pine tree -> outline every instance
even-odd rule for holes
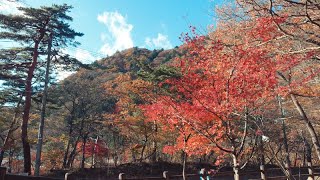
[[[24,82],[25,88],[24,93],[25,99],[23,111],[23,115],[21,129],[21,138],[23,147],[24,163],[24,172],[30,174],[31,174],[31,162],[30,145],[28,141],[28,127],[29,115],[31,107],[31,99],[33,90],[32,86],[33,84],[35,71],[39,68],[39,55],[45,54],[50,32],[55,36],[52,37],[53,47],[64,47],[68,45],[75,45],[79,44],[75,41],[75,37],[84,35],[70,28],[69,24],[65,21],[72,21],[72,17],[68,16],[67,14],[72,7],[68,5],[64,4],[62,5],[53,5],[49,7],[31,8],[33,7],[22,7],[18,8],[22,13],[22,15],[10,15],[0,14],[0,28],[3,30],[0,33],[0,39],[8,39],[20,43],[25,48],[21,48],[29,52],[31,57],[26,59],[26,63],[20,64],[14,61],[14,66],[10,69],[17,69],[21,68],[25,69],[27,75]],[[5,68],[11,65],[5,63],[1,66]],[[6,78],[14,78],[14,73]]]

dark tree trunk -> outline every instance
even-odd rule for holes
[[[76,150],[80,137],[84,137],[85,135],[83,134],[84,124],[84,118],[82,118],[80,127],[79,131],[79,135],[75,143],[75,145],[72,152],[71,152],[69,157],[68,164],[67,162],[68,167],[72,167],[73,162],[76,154]]]
[[[8,167],[8,173],[12,173],[12,162],[14,153],[14,149],[13,151],[11,147],[9,150],[9,156],[8,160],[9,158]]]
[[[146,144],[144,144],[141,151],[140,156],[140,162],[144,161],[143,160],[144,153],[146,146]]]
[[[28,77],[26,85],[26,100],[24,110],[23,118],[21,128],[21,137],[23,149],[24,161],[24,172],[30,174],[31,174],[31,162],[30,145],[28,139],[28,126],[29,116],[31,105],[31,93],[32,89],[31,84],[33,74],[33,70],[29,70]]]
[[[31,172],[31,161],[30,146],[28,138],[28,125],[29,117],[31,106],[32,86],[32,81],[34,73],[37,63],[39,42],[36,42],[34,47],[32,64],[29,68],[27,77],[26,81],[25,92],[25,103],[23,113],[21,129],[21,136],[24,159],[24,172],[29,174],[30,176]]]
[[[0,154],[0,166],[1,166],[4,156],[4,151],[5,153],[4,149],[1,149]]]
[[[74,158],[75,158],[77,146],[79,142],[79,136],[75,142],[74,146],[71,152],[67,161],[67,165],[66,166],[67,168],[71,168],[73,163]]]
[[[70,136],[67,144],[66,150],[64,154],[63,164],[62,167],[63,169],[67,168],[67,161],[69,153],[70,145],[71,143]]]
[[[69,127],[68,140],[68,141],[65,153],[64,153],[63,168],[67,168],[68,157],[71,143],[71,139],[73,130],[73,125],[72,120],[73,122],[73,117],[70,117]]]
[[[140,155],[140,164],[143,160],[144,152],[146,148],[148,140],[148,136],[146,133],[145,135],[144,139],[145,137],[144,141]]]
[[[39,38],[35,41],[34,42],[32,62],[30,67],[29,68],[27,73],[27,77],[25,87],[25,101],[22,120],[21,129],[21,136],[22,144],[24,159],[24,172],[29,174],[30,176],[31,172],[31,157],[30,146],[28,138],[28,124],[31,106],[32,88],[32,82],[34,74],[38,61],[38,57],[39,53],[38,51],[39,45],[43,38],[45,34],[45,29],[49,22],[49,18],[48,18],[43,28],[39,29],[40,35],[39,33]]]

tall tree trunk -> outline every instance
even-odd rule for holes
[[[30,174],[31,174],[31,161],[30,146],[28,138],[28,126],[29,116],[31,105],[31,93],[32,89],[31,84],[33,74],[33,70],[31,70],[29,69],[27,81],[26,86],[26,99],[23,116],[21,128],[21,137],[23,149],[24,161],[24,172]]]
[[[32,64],[29,68],[27,77],[26,81],[25,92],[25,102],[22,120],[21,131],[21,136],[22,144],[24,159],[24,172],[29,174],[30,176],[31,172],[31,159],[30,146],[28,138],[28,125],[29,117],[31,106],[32,86],[32,81],[34,73],[37,63],[39,42],[36,42],[34,47]]]
[[[40,33],[38,38],[34,41],[33,54],[31,66],[29,68],[27,73],[27,77],[25,87],[25,101],[22,120],[21,129],[21,136],[22,144],[24,159],[24,172],[29,174],[30,176],[31,172],[31,157],[30,146],[28,138],[28,124],[31,106],[32,88],[32,82],[34,74],[38,61],[38,57],[39,53],[38,51],[40,42],[41,42],[45,34],[46,29],[45,29],[49,22],[50,18],[49,16],[45,23],[44,27],[38,30]]]
[[[299,102],[296,98],[294,94],[290,94],[290,96],[292,100],[304,122],[307,127],[307,131],[308,130],[311,137],[312,142],[314,146],[319,160],[320,160],[320,145],[319,140],[316,133],[314,128],[311,122],[307,116],[304,110]]]
[[[47,100],[48,89],[49,79],[49,75],[51,58],[51,54],[52,38],[53,34],[51,32],[49,36],[48,46],[46,70],[45,77],[45,81],[42,99],[41,111],[39,128],[38,133],[38,140],[36,152],[35,170],[34,174],[35,176],[39,176],[40,172],[41,158],[42,149],[43,139],[44,123],[45,115]]]
[[[6,150],[7,149],[9,144],[9,140],[11,135],[17,128],[14,128],[14,126],[17,122],[17,117],[19,113],[19,109],[22,99],[23,96],[21,95],[18,102],[16,107],[15,110],[13,119],[11,123],[8,131],[6,135],[5,139],[3,143],[3,145],[0,151],[0,166],[1,166],[4,156],[4,154]]]
[[[287,170],[286,174],[289,176],[287,177],[292,177],[291,165],[289,149],[287,137],[286,131],[286,127],[284,117],[285,119],[285,114],[282,104],[281,98],[282,97],[278,96],[278,100],[281,116],[282,129],[283,137],[283,141],[286,154],[286,159],[284,164],[285,166],[286,172]]]

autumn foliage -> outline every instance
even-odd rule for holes
[[[180,132],[175,146],[166,146],[163,152],[172,153],[178,150],[183,150],[191,154],[208,154],[208,152],[220,150],[219,154],[229,153],[234,156],[237,162],[245,153],[249,154],[252,149],[248,143],[254,144],[255,132],[246,130],[246,123],[254,117],[262,114],[264,109],[272,103],[279,94],[285,96],[293,91],[302,87],[317,74],[318,70],[314,67],[310,69],[306,62],[316,53],[312,51],[301,53],[290,53],[290,47],[272,41],[282,38],[282,33],[278,31],[277,27],[274,21],[278,24],[285,22],[285,18],[274,19],[266,17],[261,17],[242,23],[233,24],[232,29],[227,24],[223,24],[208,37],[195,34],[195,29],[192,27],[193,37],[187,34],[182,37],[186,44],[187,56],[174,60],[174,65],[181,73],[181,77],[169,79],[158,85],[168,87],[172,95],[159,96],[155,102],[149,105],[141,106],[149,120],[156,120],[163,124],[163,130],[168,131],[175,129]],[[190,140],[182,147],[181,135],[191,135]],[[289,43],[288,38],[279,42]],[[290,82],[286,82],[286,77],[290,77]],[[299,74],[300,69],[304,71],[303,75]],[[227,36],[228,31],[235,34]],[[259,130],[257,126],[251,128]],[[295,78],[298,74],[300,78]]]
[[[89,156],[87,157],[95,156],[99,157],[106,156],[108,153],[108,149],[105,143],[100,140],[97,142],[93,141],[95,140],[91,140],[87,142],[86,141],[85,148],[85,155]],[[78,150],[81,151],[83,147],[82,148],[83,144],[78,144]]]
[[[215,26],[211,26],[208,34],[198,34],[196,27],[190,27],[190,32],[181,36],[182,46],[169,50],[149,50],[135,47],[128,49],[96,62],[54,86],[50,87],[47,120],[46,139],[42,156],[43,170],[79,167],[98,167],[117,166],[123,163],[135,163],[165,161],[183,163],[183,175],[187,162],[207,162],[220,167],[229,165],[234,169],[235,179],[239,179],[239,171],[248,164],[261,165],[266,162],[280,166],[287,177],[293,179],[290,170],[291,166],[319,164],[320,155],[319,132],[320,62],[318,5],[312,2],[272,0],[272,5],[259,0],[239,0],[237,5],[221,7],[217,11],[218,20]],[[10,136],[6,145],[1,144],[3,152],[1,159],[7,156],[16,172],[21,171],[18,166],[22,150],[17,139],[20,135],[16,128],[22,111],[17,106],[17,117],[13,116],[13,110],[8,107],[0,107],[2,111],[0,121],[0,131],[7,132],[10,128],[10,133],[0,133],[1,137]],[[38,116],[37,102],[40,95],[33,95],[28,129],[30,133],[29,143],[34,146]],[[16,119],[11,125],[6,119]]]

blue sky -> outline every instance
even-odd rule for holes
[[[158,49],[162,48],[167,49],[172,48],[181,44],[179,37],[181,33],[188,32],[190,25],[197,27],[202,33],[206,33],[206,30],[209,25],[214,24],[214,14],[212,9],[222,1],[214,0],[20,0],[20,2],[8,2],[8,0],[0,0],[0,12],[16,12],[13,7],[16,6],[32,6],[36,7],[46,5],[66,3],[74,7],[70,13],[74,20],[70,25],[76,30],[85,34],[77,40],[82,44],[76,48],[72,47],[66,48],[64,51],[85,62],[89,63],[95,60],[112,54],[118,50],[120,51],[134,46],[143,47],[150,49]]]

